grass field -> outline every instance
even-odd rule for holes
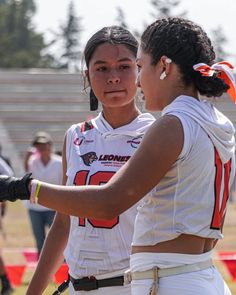
[[[6,233],[6,239],[3,239],[2,235],[0,235],[0,244],[3,249],[2,256],[3,254],[4,259],[7,264],[25,264],[25,259],[21,252],[14,251],[10,253],[10,250],[21,249],[27,247],[34,247],[34,240],[32,236],[30,225],[26,209],[23,206],[20,202],[14,202],[16,203],[9,204],[6,218],[4,220],[4,229]],[[235,236],[236,222],[236,211],[235,206],[231,204],[228,210],[227,218],[225,222],[224,233],[225,237],[224,240],[219,242],[216,247],[216,251],[236,251],[236,240]],[[233,282],[227,270],[222,262],[218,260],[215,260],[215,263],[227,282],[230,288],[233,295],[236,295],[236,282]],[[22,285],[19,287],[15,288],[13,295],[25,295],[27,286],[29,282],[33,272],[33,268],[27,268],[24,274]],[[51,295],[55,289],[56,285],[52,282],[43,295]],[[65,292],[64,294],[66,295],[69,293]]]

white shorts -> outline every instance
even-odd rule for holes
[[[174,295],[178,294],[185,295],[231,295],[230,291],[223,279],[215,267],[211,266],[209,268],[199,271],[175,275],[167,277],[159,278],[158,295]],[[162,268],[166,268],[178,266],[185,264],[189,264],[206,260],[210,258],[213,253],[209,252],[199,255],[192,255],[168,253],[139,253],[131,255],[130,266],[131,264],[131,271],[142,271],[151,269],[155,266]],[[152,287],[153,281],[152,279],[146,279],[144,280],[133,280],[131,283],[131,295],[149,295]]]
[[[129,285],[120,286],[108,287],[100,288],[96,290],[88,291],[75,291],[72,284],[70,282],[69,287],[69,295],[131,295],[131,286]]]

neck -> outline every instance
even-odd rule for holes
[[[118,108],[108,108],[104,106],[103,109],[103,115],[107,122],[115,129],[130,123],[131,122],[141,113],[135,105],[134,104],[132,105],[128,105]]]
[[[42,163],[46,166],[49,162],[51,158],[50,154],[49,156],[41,156],[41,159]]]
[[[198,92],[194,87],[190,86],[188,87],[183,87],[175,88],[174,91],[172,91],[170,90],[167,97],[169,97],[168,102],[168,104],[172,102],[173,100],[179,96],[183,95],[192,97],[198,100],[199,100],[199,97]]]

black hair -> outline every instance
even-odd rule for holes
[[[98,31],[88,40],[84,50],[84,55],[85,61],[87,68],[88,68],[90,60],[91,59],[94,52],[97,48],[100,45],[105,43],[114,44],[120,44],[125,45],[136,57],[138,46],[138,42],[132,34],[127,30],[122,27],[118,26],[110,26],[102,28]]]
[[[173,17],[157,19],[155,22],[148,26],[146,30],[143,33],[141,39],[141,47],[143,51],[151,56],[151,63],[155,65],[160,60],[161,56],[165,55],[178,65],[181,74],[184,82],[187,85],[193,84],[197,89],[201,95],[204,95],[209,97],[213,96],[217,97],[220,96],[229,89],[229,86],[215,74],[211,77],[204,77],[198,72],[193,69],[193,65],[200,63],[205,63],[209,65],[213,65],[215,58],[215,53],[210,40],[207,35],[200,26],[189,20],[183,18]]]

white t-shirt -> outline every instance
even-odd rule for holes
[[[137,149],[146,130],[155,121],[154,117],[149,114],[141,114],[129,124],[119,128],[113,129],[103,117],[101,112],[98,117],[89,122],[74,125],[67,131],[67,149],[66,153],[67,161],[67,174],[68,178],[67,185],[101,185],[107,182],[123,164],[127,162]],[[129,267],[129,258],[131,250],[131,244],[133,232],[133,228],[137,205],[134,206],[112,220],[107,221],[81,218],[71,216],[71,221],[70,232],[67,246],[65,252],[65,257],[66,261],[69,266],[69,272],[71,276],[77,278],[81,276],[85,276],[101,274],[124,269]]]
[[[63,173],[62,168],[62,158],[56,154],[52,154],[51,158],[47,165],[44,165],[41,160],[38,156],[31,156],[29,160],[28,166],[28,170],[29,174],[31,171],[33,177],[36,179],[49,183],[54,184],[62,184],[62,177]],[[47,208],[38,204],[32,204],[28,201],[24,201],[26,208],[33,210],[40,211],[42,211],[51,210]]]

